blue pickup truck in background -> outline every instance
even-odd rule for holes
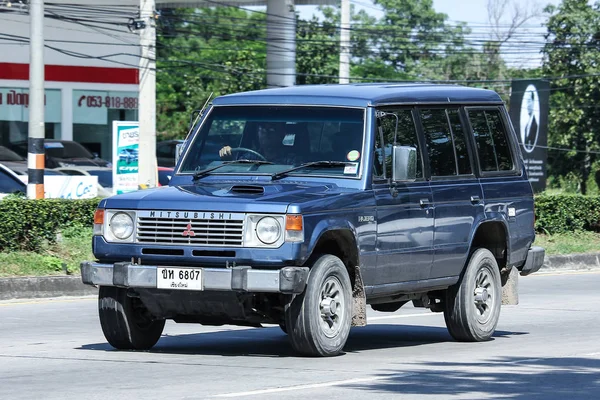
[[[93,252],[97,260],[81,264],[83,282],[99,286],[99,317],[106,340],[117,349],[150,349],[160,339],[166,318],[181,323],[246,325],[279,324],[299,354],[330,357],[342,352],[352,326],[366,326],[366,306],[392,313],[408,302],[444,314],[449,333],[458,341],[484,341],[491,337],[498,323],[504,287],[517,276],[536,272],[543,264],[544,250],[535,246],[533,194],[523,166],[518,143],[502,100],[494,91],[454,86],[419,84],[303,85],[216,97],[189,136],[168,187],[125,194],[102,200],[95,214]]]

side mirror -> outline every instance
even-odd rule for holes
[[[392,180],[393,182],[402,181],[413,181],[416,179],[417,163],[417,148],[406,146],[393,146],[393,159]]]
[[[186,143],[184,142],[185,143],[180,143],[176,144],[175,151],[175,165],[177,164],[182,153]]]

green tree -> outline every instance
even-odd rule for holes
[[[564,0],[559,7],[550,6],[545,10],[551,14],[547,24],[547,43],[544,48],[543,74],[546,76],[559,78],[552,81],[552,93],[550,98],[549,139],[550,146],[572,149],[568,152],[550,151],[549,156],[550,173],[555,176],[565,176],[570,172],[575,172],[579,182],[581,193],[586,194],[588,181],[593,163],[596,158],[595,152],[600,151],[600,109],[597,104],[600,99],[599,77],[600,70],[600,0],[591,5],[587,0]]]
[[[215,96],[242,91],[261,89],[266,86],[265,67],[266,62],[265,15],[260,13],[252,13],[232,7],[216,7],[197,9],[173,9],[161,10],[160,24],[157,30],[157,132],[160,139],[184,137],[188,129],[191,113],[203,105],[211,93]]]

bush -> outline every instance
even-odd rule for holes
[[[535,208],[536,220],[535,227],[536,231],[550,234],[571,232],[578,231],[596,231],[599,229],[600,213],[600,196],[588,196],[569,194],[561,194],[551,195],[543,194],[535,197]]]
[[[53,243],[56,239],[58,233],[70,227],[77,226],[84,226],[91,227],[93,223],[93,213],[99,203],[99,199],[79,200],[51,199],[32,200],[10,196],[0,201],[0,251],[18,250],[27,251],[40,251],[46,243]]]

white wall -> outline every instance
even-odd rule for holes
[[[66,55],[52,49],[45,48],[44,61],[47,65],[91,66],[102,67],[138,68],[140,51],[138,34],[129,32],[127,28],[111,25],[105,25],[111,30],[101,29],[95,29],[75,23],[53,19],[45,18],[44,34],[45,38],[45,44],[62,50],[78,53],[81,57]],[[15,13],[9,12],[0,14],[0,34],[15,35],[28,39],[30,35],[29,16]],[[27,64],[29,60],[29,43],[17,43],[0,35],[0,62],[9,63],[20,63]],[[73,41],[79,43],[72,43],[56,42],[61,41]],[[107,56],[105,60],[93,58]],[[126,53],[119,55],[109,56],[117,53]],[[123,23],[124,19],[118,21]]]

